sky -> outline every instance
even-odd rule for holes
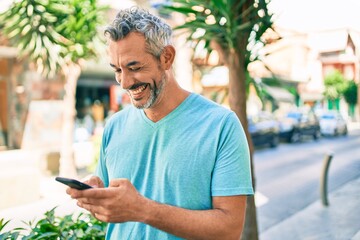
[[[275,21],[277,26],[302,32],[325,30],[337,28],[350,28],[360,32],[360,16],[359,12],[360,8],[360,0],[271,0],[269,8],[275,15]],[[116,1],[106,0],[100,0],[100,2],[107,3],[115,3],[115,7],[123,6],[129,6],[133,5],[133,1],[129,0],[120,0]],[[8,7],[12,0],[0,0],[0,11],[2,11]]]
[[[10,0],[0,0],[0,12],[3,12],[5,8],[6,9],[8,7],[11,2]]]
[[[359,12],[360,8],[360,0],[272,0],[268,7],[275,15],[274,20],[278,26],[288,29],[290,29],[302,32],[310,32],[333,29],[340,28],[350,28],[354,30],[360,31],[360,16]]]

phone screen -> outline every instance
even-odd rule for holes
[[[72,188],[74,188],[78,190],[83,190],[92,188],[92,187],[86,184],[81,182],[74,179],[60,177],[56,177],[55,180],[60,182]]]

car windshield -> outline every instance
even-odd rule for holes
[[[321,119],[335,119],[335,115],[331,114],[325,114],[321,116]]]
[[[286,117],[289,118],[297,119],[301,118],[301,113],[293,112],[291,112],[287,114]]]

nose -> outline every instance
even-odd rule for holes
[[[126,90],[127,89],[132,88],[130,87],[134,84],[134,80],[133,82],[131,75],[130,77],[130,74],[123,72],[116,75],[116,80],[120,85],[122,88]]]

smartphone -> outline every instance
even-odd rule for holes
[[[56,177],[55,180],[64,184],[72,188],[74,188],[78,190],[83,190],[92,188],[92,187],[86,184],[81,182],[74,179],[60,177]]]

